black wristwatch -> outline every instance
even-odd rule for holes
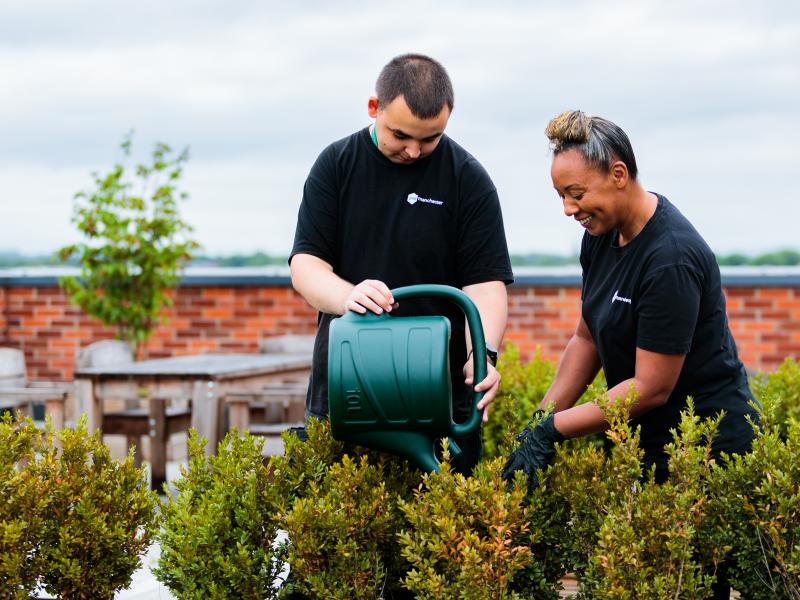
[[[486,345],[486,354],[489,361],[491,361],[492,365],[496,367],[498,356],[498,350],[494,346],[487,342]],[[473,352],[471,349],[467,356],[468,361]]]
[[[486,349],[487,357],[494,367],[497,365],[498,355],[498,349],[491,344],[487,342],[486,345]]]

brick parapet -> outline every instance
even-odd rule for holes
[[[285,274],[239,280],[229,274],[222,279],[211,277],[186,281],[174,292],[174,305],[163,313],[167,320],[157,328],[148,345],[149,357],[163,357],[202,352],[258,352],[262,339],[276,335],[314,333],[317,315],[291,287]],[[77,350],[94,341],[113,337],[114,333],[70,304],[53,278],[3,277],[0,271],[0,345],[17,347],[25,350],[29,379],[71,380]],[[742,359],[750,370],[773,371],[787,356],[800,357],[800,278],[795,279],[767,280],[759,287],[758,279],[736,280],[725,288],[729,320]],[[544,279],[522,275],[509,290],[509,320],[505,339],[517,345],[524,359],[530,358],[539,347],[544,358],[557,361],[574,330],[580,314],[580,278],[573,273]]]

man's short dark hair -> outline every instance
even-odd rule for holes
[[[444,67],[437,61],[427,56],[418,54],[405,54],[394,58],[383,68],[377,80],[376,89],[379,107],[383,108],[399,96],[403,96],[413,115],[421,119],[428,119],[436,117],[446,105],[451,113],[454,105],[454,95],[451,81]]]

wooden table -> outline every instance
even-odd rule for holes
[[[258,389],[267,383],[299,381],[307,379],[311,364],[311,354],[203,354],[142,361],[113,366],[76,369],[75,374],[76,413],[87,415],[89,431],[100,428],[102,423],[102,399],[112,394],[114,386],[135,386],[142,397],[175,398],[190,398],[192,406],[191,425],[207,439],[206,454],[213,454],[223,433],[223,416],[225,394],[230,390]]]

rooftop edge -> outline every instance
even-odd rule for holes
[[[190,267],[185,270],[180,285],[191,287],[284,287],[291,285],[289,268],[284,266],[267,266],[263,267]],[[800,287],[800,266],[784,267],[778,266],[721,267],[722,282],[724,287]],[[81,272],[78,268],[62,267],[22,267],[9,269],[0,269],[0,287],[57,287],[59,278],[68,275],[78,276]],[[513,286],[577,287],[581,286],[581,270],[579,266],[562,266],[558,267],[518,267],[514,269],[515,281]]]

